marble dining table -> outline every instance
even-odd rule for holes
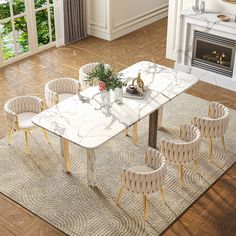
[[[96,186],[96,157],[95,153],[96,149],[126,129],[145,117],[149,115],[149,134],[148,145],[156,149],[157,137],[157,131],[159,122],[161,118],[159,112],[165,104],[189,88],[199,80],[196,76],[182,72],[147,61],[141,61],[127,68],[120,72],[122,77],[129,82],[135,78],[139,72],[147,90],[143,99],[133,98],[128,98],[124,97],[122,104],[118,104],[112,101],[110,107],[105,109],[101,105],[101,95],[97,86],[88,88],[73,96],[49,108],[33,117],[32,122],[38,126],[43,128],[60,137],[61,143],[62,165],[63,169],[66,173],[70,173],[69,148],[69,141],[87,150],[87,176],[88,184],[93,187]]]

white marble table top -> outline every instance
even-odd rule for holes
[[[128,78],[132,79],[137,77],[139,71],[141,74],[141,78],[148,87],[150,89],[162,94],[168,98],[171,99],[175,97],[189,88],[199,80],[196,76],[179,71],[163,66],[153,63],[146,61],[141,61],[129,67],[121,72],[124,78]]]
[[[172,69],[164,67],[148,62],[140,62],[122,71],[123,76],[131,78],[137,76],[137,72],[141,72],[141,77],[145,83],[150,88],[143,99],[123,98],[123,104],[117,104],[113,102],[110,110],[101,109],[100,94],[97,87],[91,87],[81,92],[81,95],[88,98],[86,101],[81,101],[80,97],[76,95],[46,110],[35,116],[32,120],[35,124],[82,147],[89,149],[93,149],[101,145],[125,129],[151,113],[169,101],[169,100],[193,85],[198,79],[194,76],[181,72],[176,72]]]

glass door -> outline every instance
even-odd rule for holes
[[[5,61],[11,58],[27,52],[29,51],[28,26],[27,21],[25,4],[25,0],[0,0],[0,61],[3,60]]]

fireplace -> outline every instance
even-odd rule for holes
[[[230,77],[232,77],[233,73],[234,60],[235,55],[236,41],[207,33],[198,31],[194,31],[193,55],[192,60],[192,65],[196,67],[210,71]]]

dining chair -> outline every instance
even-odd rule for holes
[[[32,123],[31,119],[37,114],[44,110],[44,104],[42,99],[35,96],[21,96],[13,98],[5,103],[4,108],[4,115],[5,119],[8,129],[8,143],[10,144],[13,132],[18,131],[24,131],[25,135],[26,145],[26,152],[28,156],[30,152],[29,147],[28,137],[31,130],[37,128],[37,126]],[[49,139],[47,133],[43,128],[42,130],[44,135],[49,144]]]
[[[224,149],[224,151],[226,151],[225,140],[224,136],[227,130],[229,122],[229,113],[228,108],[221,104],[217,102],[212,102],[209,104],[208,113],[208,117],[197,117],[197,116],[193,118],[192,123],[195,126],[200,130],[202,138],[209,140],[209,155],[210,161],[212,161],[213,151],[212,152],[213,143],[213,139],[220,138]]]
[[[162,199],[164,200],[164,196],[163,187],[165,181],[166,173],[166,163],[165,158],[158,150],[151,148],[147,148],[145,155],[145,165],[139,166],[135,166],[127,169],[123,169],[121,173],[121,186],[118,195],[116,204],[117,206],[124,190],[138,194],[141,194],[143,197],[144,214],[143,216],[145,221],[147,217],[147,195],[156,193],[156,192],[160,191]]]
[[[45,98],[47,106],[50,107],[57,104],[62,101],[76,94],[80,91],[80,83],[78,80],[71,78],[60,78],[49,81],[45,86]]]
[[[174,164],[179,164],[179,169],[180,185],[181,189],[183,185],[183,165],[190,162],[193,162],[195,167],[196,172],[198,173],[198,163],[197,161],[199,157],[199,153],[201,144],[201,137],[200,132],[197,128],[190,124],[185,124],[180,126],[180,132],[179,139],[165,140],[167,139],[161,139],[160,146],[160,150],[166,158],[167,161]]]
[[[90,63],[86,64],[81,67],[80,66],[79,73],[79,80],[81,83],[81,88],[84,89],[85,89],[91,86],[87,83],[86,82],[86,78],[87,80],[88,73],[92,72],[95,68],[95,67],[101,63],[98,62],[93,62],[95,63]],[[98,81],[94,81],[93,86],[96,86]],[[104,65],[108,68],[112,67],[108,64],[106,64]]]

